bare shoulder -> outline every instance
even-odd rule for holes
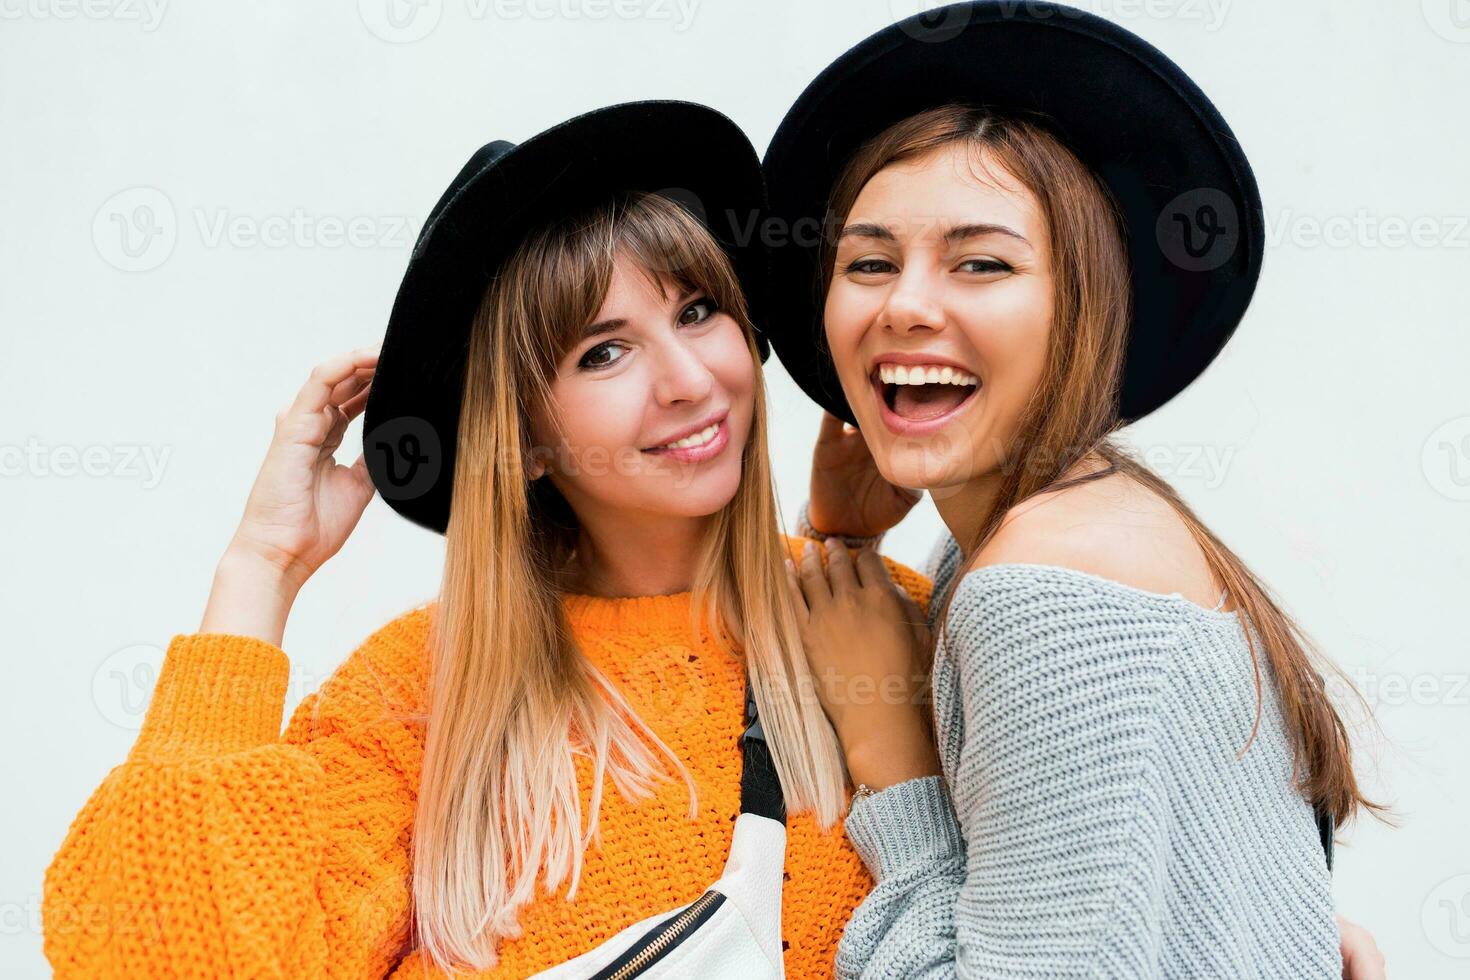
[[[1005,563],[1054,565],[1089,573],[1146,591],[1164,594],[1175,592],[1209,609],[1215,606],[1222,592],[1200,548],[1181,515],[1163,497],[1124,474],[1112,474],[1093,481],[1038,495],[1010,509],[993,539],[972,558],[970,569]]]

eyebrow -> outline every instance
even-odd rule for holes
[[[577,343],[579,344],[595,337],[618,331],[626,327],[628,322],[625,318],[611,318],[587,325],[580,331]],[[703,290],[692,288],[683,293],[678,299],[678,304],[681,308],[685,305],[696,295]]]
[[[992,223],[969,223],[951,227],[944,232],[944,240],[950,243],[993,234],[999,234],[1011,237],[1029,245],[1030,244],[1024,236],[1008,226]],[[844,227],[839,236],[839,240],[849,237],[865,237],[892,243],[896,242],[896,236],[885,226],[873,223],[855,223]]]

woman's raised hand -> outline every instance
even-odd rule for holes
[[[848,432],[842,419],[825,412],[814,451],[807,518],[813,529],[826,534],[865,537],[882,533],[899,523],[922,497],[922,492],[896,486],[883,478],[861,433],[856,428]]]
[[[255,635],[279,644],[291,603],[304,582],[343,546],[375,492],[362,453],[350,467],[336,463],[334,455],[349,424],[364,409],[380,348],[376,344],[333,357],[315,366],[292,403],[277,413],[273,437],[247,499],[242,519],[217,568],[214,586],[200,631]]]

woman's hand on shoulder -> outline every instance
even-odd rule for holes
[[[932,641],[922,609],[906,591],[895,585],[881,556],[869,549],[859,549],[856,558],[842,544],[830,539],[823,547],[809,541],[798,561],[787,561],[788,582],[797,611],[804,648],[819,698],[842,744],[852,779],[876,789],[909,779],[940,772],[928,719],[928,679]],[[820,555],[824,546],[828,558],[825,569]]]

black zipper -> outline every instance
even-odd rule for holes
[[[641,975],[675,948],[701,925],[710,918],[725,900],[726,895],[711,888],[680,912],[653,927],[618,958],[592,977],[591,980],[624,980]]]

